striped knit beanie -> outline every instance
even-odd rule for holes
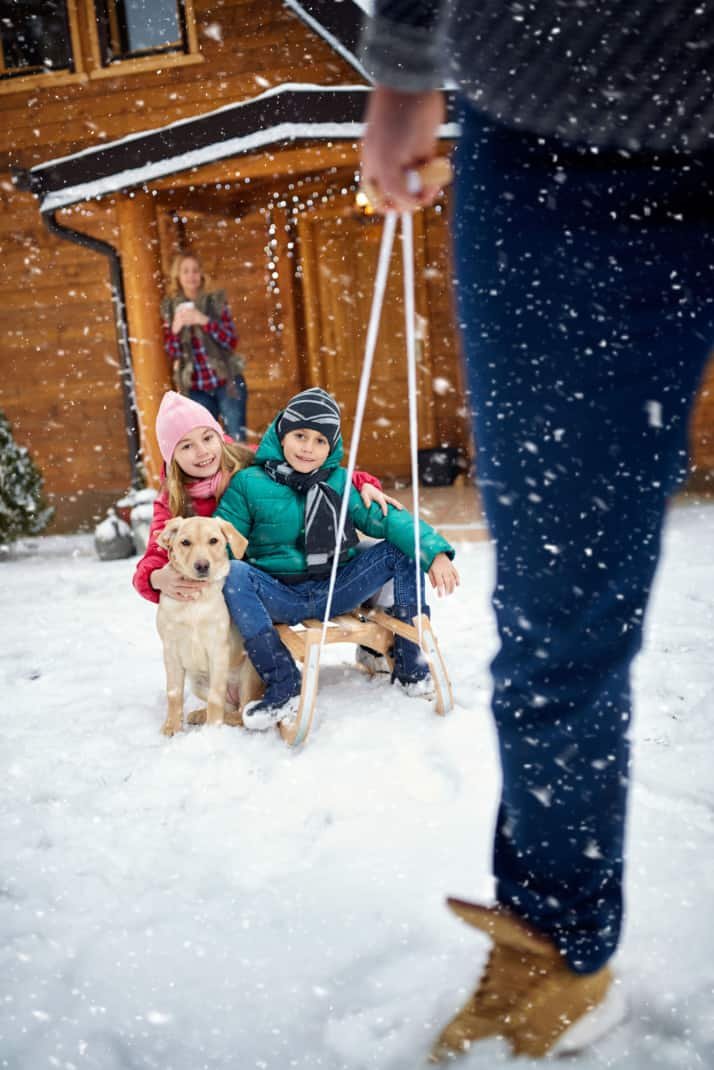
[[[276,431],[281,441],[288,432],[302,428],[310,429],[320,433],[328,440],[332,451],[340,434],[341,415],[339,407],[334,398],[321,388],[311,388],[301,392],[290,399],[276,420]]]

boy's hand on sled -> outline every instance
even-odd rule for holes
[[[436,555],[428,572],[428,576],[432,586],[436,591],[439,597],[452,594],[460,582],[459,574],[447,554],[442,552]]]
[[[388,506],[390,505],[398,510],[402,510],[405,507],[397,500],[387,495],[379,488],[370,483],[365,483],[360,491],[360,495],[367,509],[374,503],[378,504],[384,516],[388,514]]]
[[[199,597],[201,581],[193,580],[183,576],[173,568],[170,563],[160,569],[154,570],[150,576],[150,582],[152,587],[163,595],[178,600],[193,600]]]

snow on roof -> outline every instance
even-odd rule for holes
[[[46,213],[82,201],[103,196],[109,193],[155,180],[164,176],[197,167],[224,158],[249,152],[278,141],[306,138],[355,140],[360,137],[363,123],[322,123],[318,124],[286,123],[272,128],[197,149],[141,167],[122,171],[98,180],[91,180],[47,195],[41,202],[41,212]]]
[[[371,87],[359,84],[328,86],[303,82],[296,83],[286,82],[271,87],[254,97],[247,98],[242,101],[221,106],[208,112],[178,120],[161,127],[134,132],[114,141],[101,143],[62,157],[54,158],[31,168],[31,173],[36,174],[69,160],[75,160],[85,156],[102,153],[109,149],[152,135],[163,134],[167,131],[194,124],[198,118],[206,119],[263,101],[275,96],[287,93],[312,92],[367,92]]]
[[[294,11],[298,16],[366,79],[371,80],[357,58],[357,48],[361,23],[365,14],[370,14],[373,6],[371,0],[353,0],[340,4],[335,4],[334,0],[283,0],[285,6]]]
[[[367,85],[323,86],[305,83],[287,83],[271,88],[255,97],[155,129],[131,134],[123,138],[40,164],[31,169],[32,188],[40,200],[40,211],[45,213],[227,158],[255,151],[270,144],[299,140],[358,140],[363,132],[364,95],[371,90]],[[457,123],[446,123],[440,129],[441,138],[456,138],[459,132]]]

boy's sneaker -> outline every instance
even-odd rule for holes
[[[255,701],[247,704],[242,711],[242,723],[244,728],[250,731],[265,731],[280,724],[284,720],[288,720],[296,716],[299,707],[300,693],[289,698],[280,704],[268,704],[265,699]]]
[[[501,1036],[507,1040],[515,1054],[539,1057],[572,1053],[588,1046],[615,1026],[625,1016],[624,1000],[608,966],[590,974],[578,974],[571,970],[554,944],[504,907],[485,907],[450,898],[447,905],[462,919],[491,936],[493,947],[476,991],[442,1032],[432,1050],[431,1061],[438,1062],[468,1051],[472,1044],[489,1037]]]
[[[382,674],[391,674],[391,668],[387,658],[382,654],[366,646],[358,645],[356,651],[355,659],[357,664],[360,668],[371,676]]]
[[[434,698],[436,694],[434,682],[430,672],[425,675],[415,680],[398,682],[408,697],[429,699]]]

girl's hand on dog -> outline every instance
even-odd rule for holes
[[[183,576],[174,569],[170,563],[160,569],[154,570],[150,576],[150,585],[162,594],[177,600],[195,600],[199,595],[202,580],[193,580]]]
[[[360,495],[367,509],[369,509],[374,502],[378,504],[384,516],[388,513],[389,504],[400,511],[405,507],[397,500],[387,495],[380,489],[369,483],[365,483],[360,491]]]
[[[429,570],[428,575],[433,588],[437,591],[438,597],[451,594],[460,583],[459,574],[447,554],[442,552],[436,555]]]

